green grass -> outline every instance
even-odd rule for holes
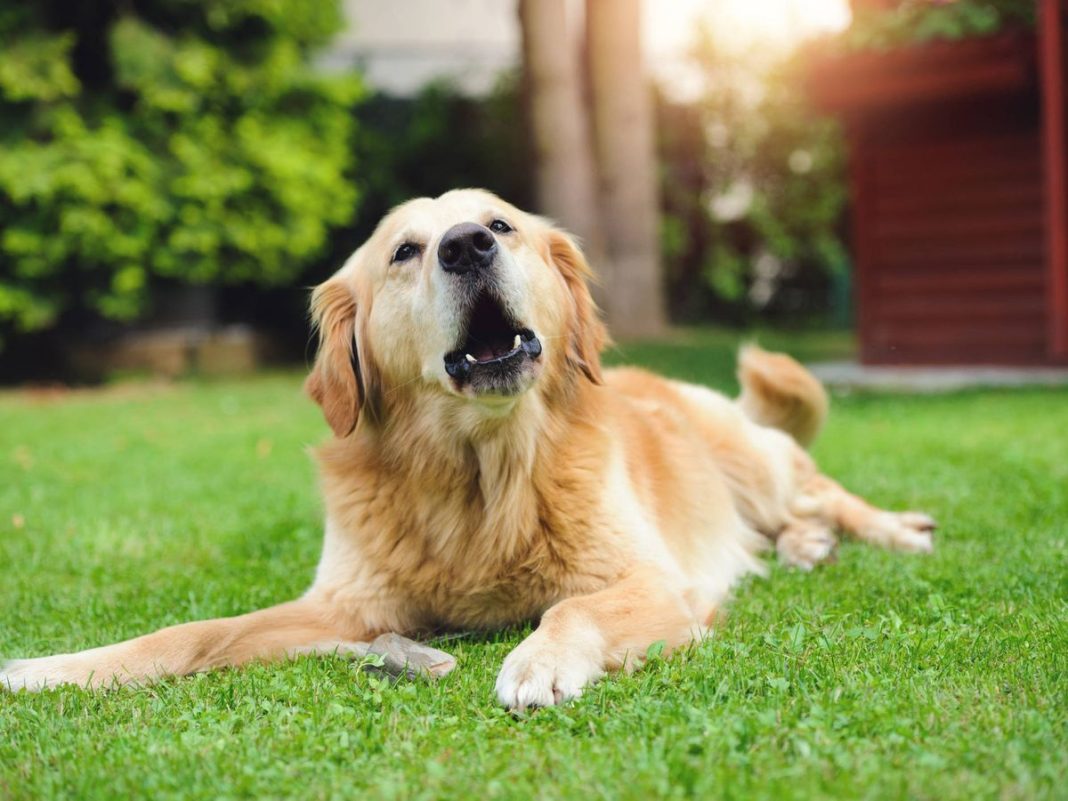
[[[915,557],[846,544],[837,563],[807,574],[780,569],[740,587],[727,619],[712,639],[629,677],[605,680],[572,705],[517,719],[496,708],[492,688],[499,663],[524,632],[447,642],[460,666],[442,683],[389,685],[336,658],[311,659],[167,681],[152,688],[92,694],[72,687],[37,695],[0,693],[0,798],[102,797],[647,798],[653,797],[796,798],[1065,798],[1068,759],[1068,390],[965,393],[939,397],[854,396],[836,399],[829,427],[814,450],[827,471],[883,506],[926,509],[943,521],[933,557]],[[128,385],[55,397],[0,393],[0,655],[30,656],[97,645],[189,619],[238,613],[295,596],[308,584],[319,552],[320,509],[307,447],[327,434],[316,408],[300,394],[300,375],[277,374],[247,380]],[[733,336],[692,332],[672,344],[627,347],[621,355],[675,375],[731,389]],[[807,355],[843,351],[842,338],[766,339]]]

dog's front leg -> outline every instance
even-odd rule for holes
[[[558,704],[580,695],[583,688],[611,670],[636,668],[641,665],[650,646],[661,641],[670,649],[689,641],[700,633],[701,626],[694,611],[678,587],[679,581],[656,568],[638,568],[617,582],[597,592],[560,601],[545,612],[536,630],[505,658],[496,683],[496,691],[501,704],[513,709]]]
[[[307,599],[299,600],[239,616],[181,624],[127,641],[75,653],[14,660],[0,664],[0,689],[18,689],[39,690],[59,684],[74,684],[86,687],[104,687],[117,684],[148,683],[170,675],[184,675],[226,666],[238,666],[254,660],[279,659],[289,654],[307,652],[311,649],[327,651],[370,633],[357,621],[341,619],[335,610]]]

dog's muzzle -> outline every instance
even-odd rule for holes
[[[458,389],[469,388],[476,394],[514,395],[523,390],[523,378],[529,374],[542,352],[541,342],[531,329],[516,321],[490,289],[483,288],[470,308],[462,327],[459,345],[444,356],[445,371],[453,380]]]

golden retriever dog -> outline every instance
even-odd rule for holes
[[[890,549],[930,551],[934,522],[923,513],[880,511],[822,474],[804,449],[823,423],[828,401],[822,386],[793,359],[748,347],[739,356],[739,399],[636,369],[601,369],[606,333],[587,286],[591,271],[572,237],[547,222],[478,189],[410,201],[391,212],[337,273],[314,291],[311,306],[321,345],[305,388],[322,409],[334,437],[316,451],[326,511],[323,551],[311,588],[297,600],[244,615],[173,626],[129,641],[74,653],[11,661],[0,669],[0,684],[33,690],[64,683],[95,687],[151,680],[302,653],[329,653],[389,631],[412,634],[446,630],[487,630],[535,620],[538,627],[504,659],[495,686],[500,703],[510,708],[553,705],[575,697],[608,671],[636,668],[655,642],[672,649],[702,636],[739,578],[762,569],[757,555],[771,543],[785,562],[808,570],[832,554],[838,531]]]

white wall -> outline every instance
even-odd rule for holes
[[[410,96],[431,80],[446,77],[453,79],[463,91],[480,96],[489,91],[502,71],[520,65],[521,43],[516,0],[343,0],[349,27],[319,61],[328,68],[339,69],[358,66],[369,84],[376,89],[401,96]]]

